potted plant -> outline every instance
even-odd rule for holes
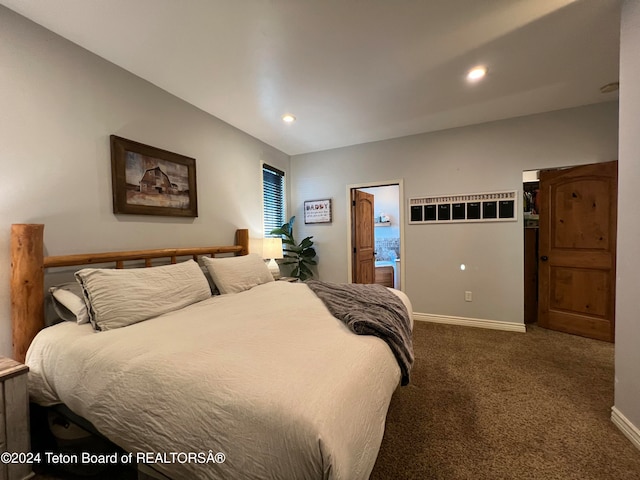
[[[280,264],[285,265],[293,265],[293,269],[290,276],[295,277],[303,281],[314,276],[310,267],[318,264],[314,259],[316,256],[316,252],[313,246],[312,236],[305,237],[298,245],[295,240],[293,234],[293,227],[296,216],[292,216],[287,223],[283,224],[280,228],[274,229],[269,233],[272,235],[278,235],[282,236],[284,255],[285,260]]]

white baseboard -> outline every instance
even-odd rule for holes
[[[461,317],[450,316],[413,312],[413,316],[414,320],[419,321],[457,325],[499,330],[526,333],[526,328],[523,323],[507,322],[492,320]]]
[[[615,407],[612,407],[611,420],[632,443],[640,450],[640,429],[633,424]]]

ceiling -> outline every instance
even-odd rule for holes
[[[293,155],[617,99],[617,92],[601,94],[600,86],[618,80],[620,1],[611,0],[154,0],[0,0],[5,6],[278,149]],[[465,80],[466,71],[480,63],[489,69],[484,80],[473,84]],[[287,112],[297,116],[297,121],[287,126],[280,117]]]

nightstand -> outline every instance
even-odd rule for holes
[[[0,357],[0,452],[21,453],[28,453],[30,449],[29,416],[29,405],[27,381],[28,366],[8,358]],[[8,463],[0,462],[0,480],[22,480],[33,477],[31,465],[27,463]]]
[[[294,283],[298,282],[300,280],[296,277],[280,277],[279,276],[278,281],[283,281],[287,282]]]

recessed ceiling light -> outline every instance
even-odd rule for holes
[[[282,116],[282,120],[286,123],[293,123],[296,119],[296,117],[294,115],[290,114],[286,114]]]
[[[482,66],[476,66],[468,72],[467,76],[467,80],[473,82],[477,81],[481,79],[485,76],[487,71],[486,67]]]

